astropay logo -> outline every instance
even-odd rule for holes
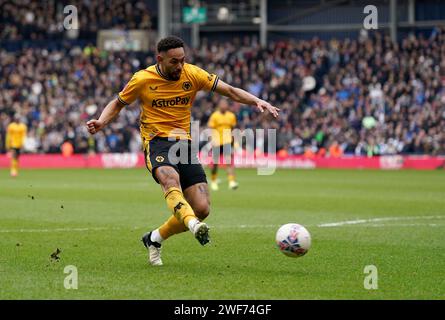
[[[178,97],[171,99],[168,100],[164,99],[154,99],[152,102],[152,107],[170,107],[178,105],[187,105],[190,101],[190,97],[188,96],[184,97]]]

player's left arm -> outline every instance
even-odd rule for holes
[[[250,105],[257,106],[258,110],[262,112],[266,109],[276,118],[280,109],[271,105],[271,104],[257,97],[242,89],[234,87],[226,83],[219,79],[215,89],[216,92],[233,100],[240,103]]]

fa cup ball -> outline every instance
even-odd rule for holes
[[[284,225],[283,225],[277,230],[276,237],[276,243],[280,251],[284,254],[290,257],[299,257],[305,255],[309,249],[311,245],[311,238],[310,234],[307,229],[303,226],[295,223],[289,223]]]

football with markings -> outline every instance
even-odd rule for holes
[[[307,253],[311,245],[311,236],[307,229],[303,226],[299,224],[293,223],[290,223],[283,225],[277,230],[276,237],[276,243],[280,251],[287,256],[292,257],[301,257]]]

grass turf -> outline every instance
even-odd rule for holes
[[[240,186],[237,191],[228,191],[225,172],[221,172],[222,183],[220,191],[212,193],[212,209],[208,221],[211,228],[212,244],[202,248],[189,232],[173,237],[163,245],[164,267],[156,268],[147,265],[146,252],[140,241],[142,233],[161,224],[169,215],[159,187],[143,169],[80,170],[21,170],[19,178],[11,179],[7,170],[0,170],[0,299],[445,299],[445,171],[363,171],[333,170],[281,170],[270,176],[257,176],[255,170],[237,170]],[[306,256],[296,259],[286,257],[277,250],[274,243],[275,233],[280,224],[295,222],[305,225],[312,234],[312,248]],[[378,290],[364,290],[365,265],[375,265],[378,269]],[[75,265],[78,271],[78,290],[65,290],[64,285],[66,265]],[[365,219],[359,223],[320,227],[324,223],[358,220]],[[56,248],[61,248],[60,261],[49,258]]]

